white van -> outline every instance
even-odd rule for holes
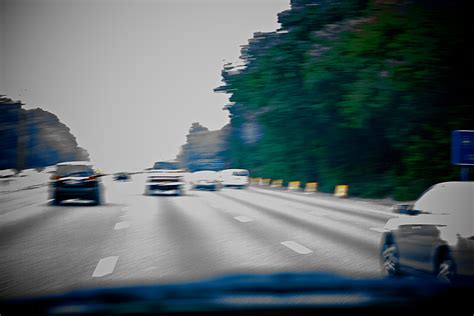
[[[246,188],[249,184],[249,171],[245,169],[225,169],[220,172],[221,182],[222,180],[222,185],[225,187],[229,187]]]

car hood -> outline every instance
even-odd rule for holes
[[[395,218],[389,219],[385,225],[384,228],[388,230],[392,230],[396,229],[400,226],[405,225],[446,225],[452,220],[451,216],[447,215],[438,215],[422,214],[420,215],[412,216],[406,215]]]
[[[278,273],[269,275],[249,274],[232,275],[196,282],[174,284],[85,289],[77,290],[57,295],[13,300],[1,303],[2,311],[13,311],[17,314],[33,311],[46,314],[102,314],[114,312],[120,314],[178,313],[194,311],[205,312],[218,312],[255,309],[316,308],[340,307],[351,308],[374,306],[394,307],[407,306],[430,300],[435,296],[443,294],[447,285],[435,279],[426,279],[422,282],[418,279],[407,278],[395,279],[354,279],[326,273]],[[472,291],[473,282],[457,285],[465,292],[466,288]]]

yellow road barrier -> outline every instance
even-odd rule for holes
[[[260,182],[259,184],[262,185],[270,185],[271,179],[267,178],[262,178],[261,177]]]
[[[306,183],[305,190],[305,192],[317,192],[318,184],[317,182],[308,182],[310,183]]]
[[[256,185],[260,183],[260,178],[251,178],[251,184]]]
[[[335,191],[334,195],[337,197],[347,197],[348,195],[348,185],[338,185],[335,187]]]
[[[279,179],[277,180],[272,180],[271,183],[271,187],[281,187],[283,184],[283,180]]]
[[[288,183],[288,190],[299,190],[300,188],[300,181],[292,181]]]

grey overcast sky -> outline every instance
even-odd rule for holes
[[[94,163],[106,171],[148,167],[156,160],[174,158],[183,143],[191,123],[197,121],[211,129],[219,129],[228,122],[228,113],[222,109],[229,99],[226,95],[213,93],[212,89],[220,85],[222,67],[225,61],[237,62],[241,48],[256,31],[271,31],[278,28],[277,13],[289,8],[289,0],[16,0],[0,0],[0,93],[23,101],[28,109],[39,107],[54,113],[69,127],[81,146],[88,150]]]

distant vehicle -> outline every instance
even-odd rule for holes
[[[3,170],[0,170],[0,178],[10,178],[15,176],[16,174],[15,170],[11,169],[7,169]]]
[[[172,161],[159,161],[154,163],[153,168],[149,171],[153,172],[162,171],[167,172],[172,171],[176,171],[181,172],[185,170],[181,168],[180,167],[179,162],[174,160],[170,160]]]
[[[176,172],[165,172],[159,171],[154,173],[150,173],[147,178],[147,181],[145,187],[145,195],[150,195],[173,194],[179,196],[184,194],[185,190],[184,189],[185,184],[184,175],[180,173]]]
[[[155,162],[153,168],[148,170],[148,174],[147,181],[145,187],[145,195],[150,195],[173,194],[179,196],[184,195],[185,191],[184,169],[180,169],[178,161],[159,161]]]
[[[130,176],[127,172],[119,172],[114,174],[114,180],[117,181],[126,181],[130,180],[131,177]]]
[[[384,227],[386,231],[382,236],[381,245],[381,261],[384,274],[389,275],[396,275],[406,272],[410,273],[425,272],[436,275],[441,280],[451,280],[457,276],[474,276],[474,182],[465,182],[448,182],[436,184],[429,189],[412,205],[399,205],[393,208],[395,212],[408,215],[403,217],[390,219]]]
[[[64,162],[56,165],[56,170],[51,177],[50,188],[50,193],[54,204],[58,204],[65,200],[72,199],[80,199],[91,200],[96,205],[103,203],[102,193],[103,189],[100,179],[100,175],[94,171],[91,163],[84,161],[74,161],[70,162]]]
[[[193,172],[190,176],[191,181],[190,182],[192,189],[202,189],[216,191],[220,189],[221,185],[221,181],[219,175],[216,171],[205,170]]]
[[[20,177],[27,177],[35,175],[39,174],[38,173],[38,171],[33,168],[28,169],[22,170],[21,170],[19,174]]]
[[[222,170],[219,174],[222,182],[223,187],[231,187],[244,188],[248,187],[249,183],[249,171],[245,169],[224,169],[226,170]]]

